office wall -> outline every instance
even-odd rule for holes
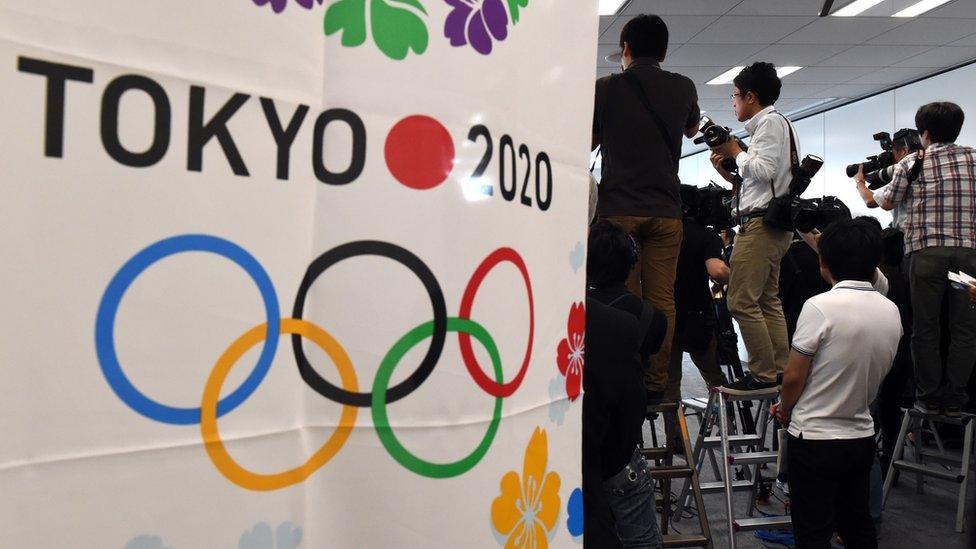
[[[914,116],[918,107],[928,102],[945,100],[959,104],[967,115],[958,143],[976,146],[976,63],[932,77],[795,122],[801,145],[801,155],[814,154],[825,158],[825,164],[804,196],[834,195],[844,201],[855,215],[867,213],[877,216],[885,226],[890,220],[890,214],[879,209],[868,209],[860,198],[851,179],[844,172],[846,165],[861,161],[880,150],[872,135],[881,131],[893,132],[903,127],[915,128]],[[701,186],[721,179],[711,167],[706,152],[681,159],[679,174],[683,183]]]

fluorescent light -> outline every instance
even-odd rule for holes
[[[784,66],[780,67],[777,67],[776,71],[779,78],[782,78],[800,70],[804,67],[801,66]]]
[[[615,15],[620,8],[625,2],[627,0],[599,0],[599,15]]]
[[[941,5],[946,3],[951,0],[922,0],[892,15],[892,17],[899,17],[903,18],[914,17],[931,10]]]
[[[884,0],[856,0],[851,3],[832,14],[832,15],[840,17],[846,17],[855,16],[882,2]]]
[[[723,85],[731,83],[736,76],[746,67],[742,66],[738,66],[732,68],[716,77],[705,83],[708,85]]]

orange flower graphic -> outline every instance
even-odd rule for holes
[[[492,522],[496,530],[506,537],[505,549],[548,549],[548,535],[555,527],[561,505],[559,496],[560,478],[556,472],[546,472],[548,457],[548,445],[546,431],[537,427],[534,431],[525,452],[522,478],[514,471],[509,471],[503,476],[500,483],[501,495],[493,501],[491,509]]]

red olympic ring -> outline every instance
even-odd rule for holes
[[[531,283],[524,260],[514,249],[505,247],[496,250],[483,260],[469,281],[462,298],[459,314],[460,318],[469,320],[475,295],[486,275],[496,266],[506,260],[517,267],[522,275],[527,288],[529,308],[529,335],[525,355],[520,369],[515,378],[507,383],[501,384],[488,377],[478,363],[474,355],[469,333],[458,332],[460,349],[467,370],[479,387],[492,396],[504,398],[512,395],[521,384],[527,371],[530,361],[534,335],[534,303]]]

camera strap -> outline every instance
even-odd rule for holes
[[[788,118],[780,112],[774,111],[782,117],[786,123],[790,141],[790,152],[791,174],[795,176],[800,164],[796,142],[792,125]],[[771,188],[774,199],[776,197],[775,188],[775,177],[771,182]]]
[[[632,71],[625,70],[621,75],[633,89],[641,102],[654,121],[656,127],[670,154],[672,167],[675,167],[679,155],[674,144],[670,138],[667,131],[667,126],[663,120],[652,107],[642,84],[636,74]]]
[[[921,174],[925,158],[925,150],[924,149],[917,151],[916,155],[917,157],[913,165],[908,174],[908,180],[911,184],[918,180]]]

